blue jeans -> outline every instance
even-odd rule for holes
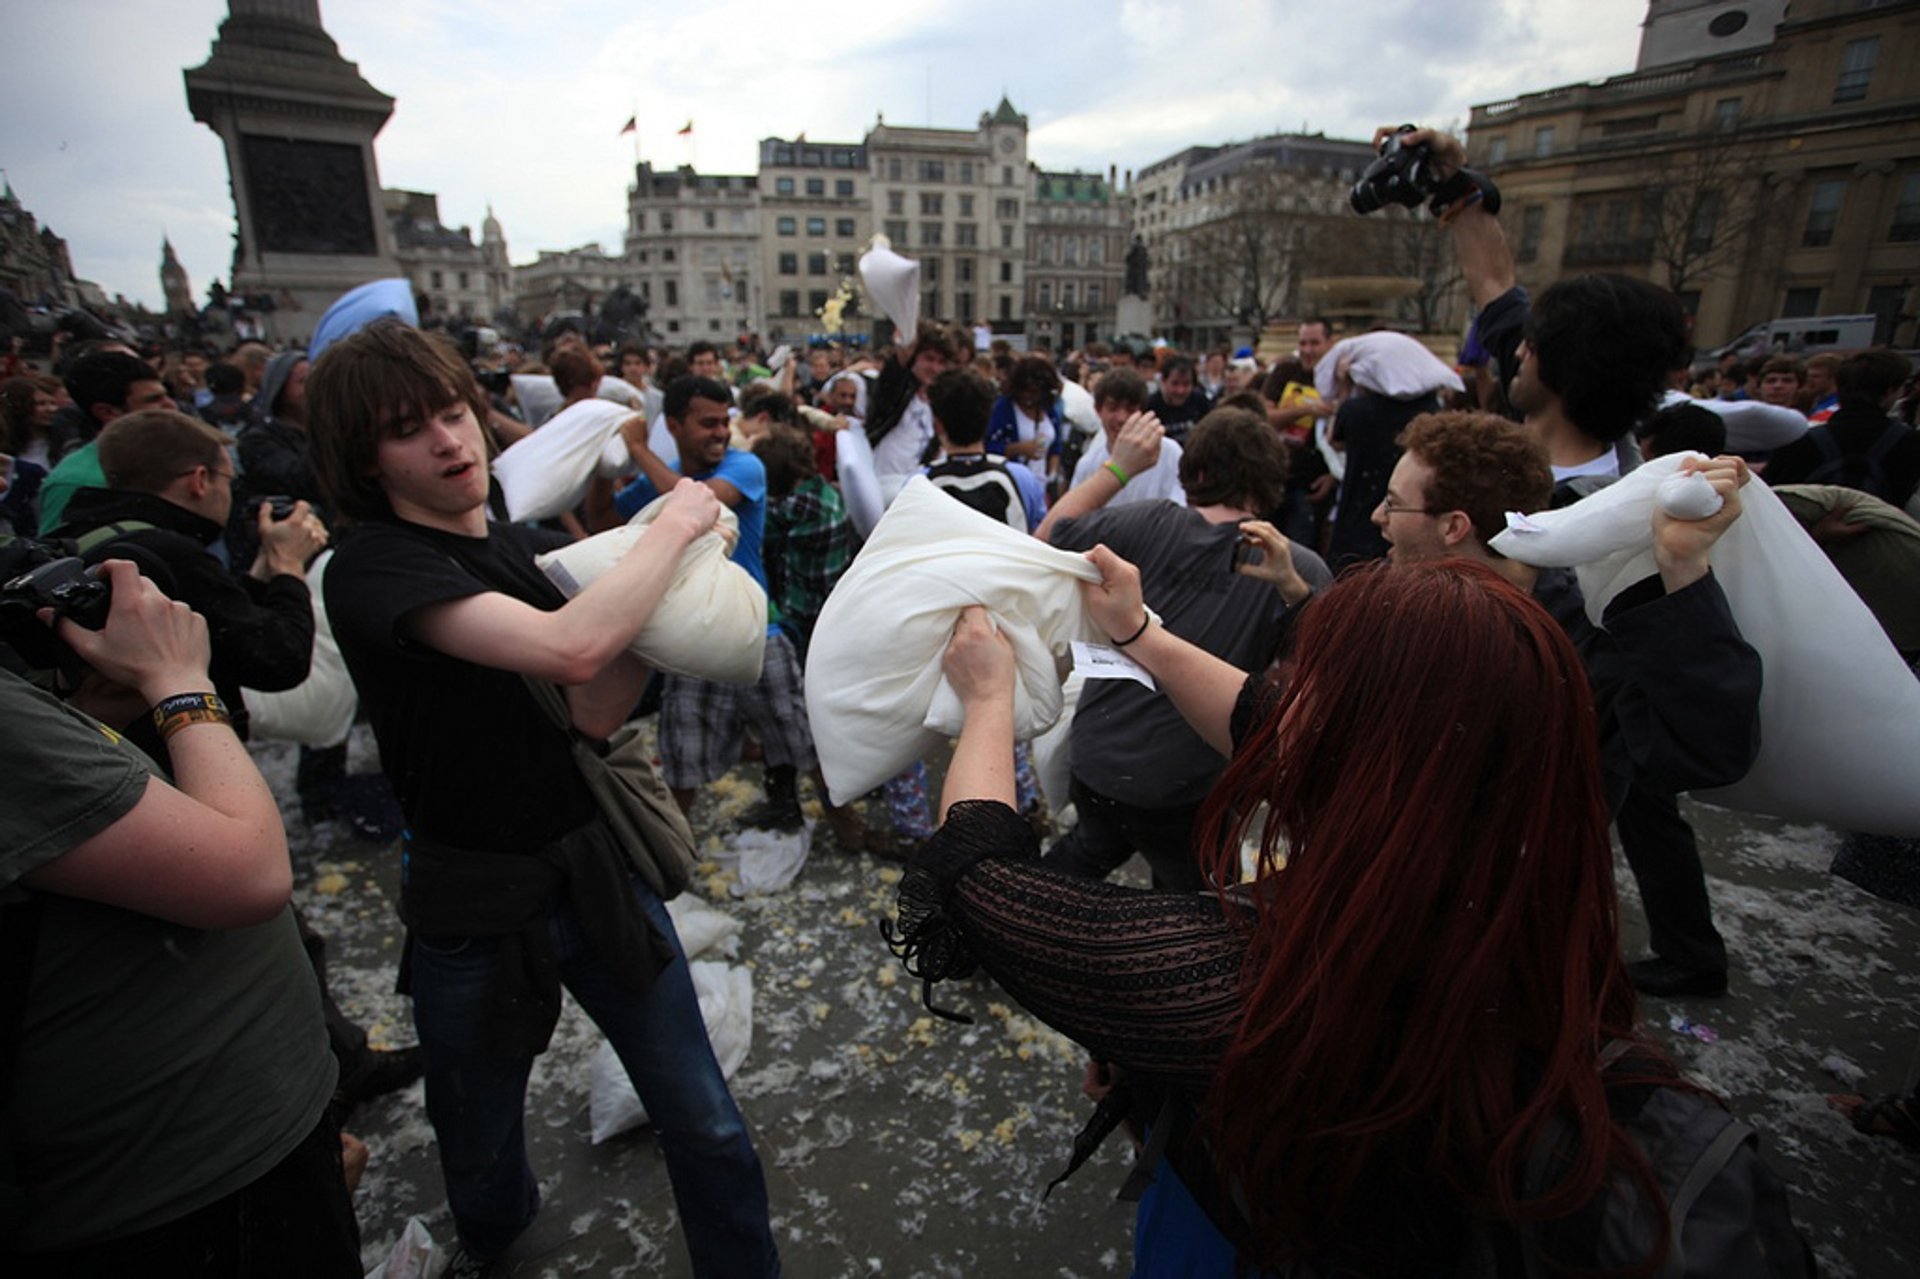
[[[649,1114],[663,1152],[696,1275],[773,1276],[780,1272],[761,1164],[709,1044],[688,967],[670,918],[658,897],[637,878],[631,881],[637,900],[677,954],[645,995],[636,995],[600,963],[572,909],[558,899],[548,913],[562,983],[610,1041]],[[415,1023],[424,1056],[427,1114],[436,1134],[450,1207],[462,1242],[483,1256],[499,1255],[525,1229],[537,1212],[540,1197],[525,1147],[524,1108],[532,1057],[503,1055],[492,1047],[489,1021],[498,937],[413,939],[412,984]]]

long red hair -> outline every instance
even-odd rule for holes
[[[1474,1215],[1513,1221],[1564,1217],[1587,1202],[1615,1169],[1647,1184],[1646,1162],[1610,1119],[1596,1055],[1607,1040],[1632,1036],[1637,1006],[1617,953],[1617,913],[1591,695],[1580,659],[1556,623],[1527,596],[1481,564],[1442,562],[1351,571],[1303,613],[1294,676],[1261,730],[1248,735],[1196,825],[1224,834],[1212,857],[1218,883],[1239,878],[1240,847],[1264,802],[1257,904],[1244,974],[1245,1012],[1206,1103],[1204,1128],[1220,1170],[1239,1189],[1266,1265],[1356,1241],[1332,1237],[1348,1211],[1389,1186],[1429,1186]],[[1574,1127],[1574,1162],[1547,1195],[1519,1202],[1520,1173],[1541,1123],[1556,1112]]]

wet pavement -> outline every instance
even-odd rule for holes
[[[966,1027],[932,1018],[878,936],[898,869],[837,850],[823,828],[800,879],[779,894],[733,900],[729,874],[709,865],[695,889],[742,924],[737,962],[753,974],[752,1049],[732,1082],[767,1169],[777,1235],[790,1276],[1096,1276],[1129,1274],[1131,1216],[1112,1199],[1130,1158],[1119,1136],[1069,1183],[1042,1199],[1090,1105],[1079,1093],[1083,1054],[983,981],[943,986],[941,1003],[975,1019]],[[1735,960],[1731,993],[1722,999],[1645,1000],[1642,1015],[1684,1066],[1760,1130],[1767,1158],[1791,1187],[1795,1215],[1828,1275],[1886,1279],[1920,1272],[1920,1154],[1857,1133],[1825,1103],[1827,1093],[1895,1091],[1920,1061],[1920,917],[1827,875],[1835,833],[1689,805],[1708,865],[1715,913]],[[513,1274],[528,1276],[689,1275],[661,1154],[644,1128],[591,1144],[588,1082],[598,1035],[570,1002],[550,1050],[535,1064],[526,1127],[545,1207],[515,1251]],[[292,796],[292,748],[265,744],[254,751],[286,804],[303,908],[328,939],[335,997],[386,1046],[413,1042],[408,1001],[393,993],[398,852],[355,840],[336,822],[307,827]],[[373,1160],[356,1197],[368,1268],[380,1262],[413,1215],[444,1245],[452,1238],[419,1084],[360,1108],[348,1126],[371,1146]],[[709,853],[759,794],[746,766],[703,796],[693,819]],[[1619,868],[1628,956],[1644,953],[1644,927],[1624,863]],[[353,743],[355,770],[375,766],[364,725]]]

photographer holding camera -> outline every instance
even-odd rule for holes
[[[327,1106],[336,1084],[315,984],[290,912],[290,857],[273,796],[235,735],[208,677],[208,626],[190,608],[169,600],[129,563],[113,560],[100,567],[112,604],[99,631],[61,620],[58,635],[93,672],[87,691],[143,706],[170,748],[177,787],[121,735],[75,708],[86,696],[65,704],[0,671],[0,883],[0,1026],[4,1026],[5,1182],[0,1202],[0,1255],[11,1275],[148,1274],[358,1276],[358,1234],[343,1175],[340,1132]]]
[[[211,635],[213,685],[236,715],[236,732],[246,737],[241,686],[273,692],[297,686],[308,674],[314,629],[311,599],[305,581],[306,564],[327,542],[327,532],[303,500],[282,520],[266,505],[254,517],[261,547],[245,577],[235,577],[208,550],[224,530],[233,502],[234,469],[226,448],[230,438],[197,420],[169,410],[145,410],[114,419],[97,438],[97,454],[109,488],[82,488],[73,495],[56,535],[75,540],[84,559],[99,560],[131,545],[143,551],[142,563],[164,566],[156,584],[205,618]],[[126,729],[139,745],[166,765],[166,748],[142,720]]]

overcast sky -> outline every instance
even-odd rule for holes
[[[1376,123],[1464,121],[1471,104],[1632,69],[1644,0],[1375,0],[1348,8],[1299,0],[889,0],[879,5],[816,6],[723,0],[703,4],[589,0],[322,0],[322,18],[342,53],[397,104],[375,146],[382,185],[438,192],[443,222],[479,228],[489,201],[502,221],[514,261],[590,242],[619,249],[635,142],[617,131],[637,115],[640,155],[664,167],[690,162],[705,172],[753,172],[759,138],[805,132],[812,141],[858,141],[880,114],[896,124],[969,127],[1006,92],[1031,121],[1030,158],[1047,168],[1138,169],[1183,147],[1302,128],[1364,138]],[[26,208],[68,241],[78,275],[157,306],[160,239],[170,236],[198,296],[230,270],[234,217],[220,144],[187,113],[181,70],[204,62],[227,7],[224,0],[5,0],[9,67],[0,81],[0,164]],[[692,141],[675,135],[691,119]]]

